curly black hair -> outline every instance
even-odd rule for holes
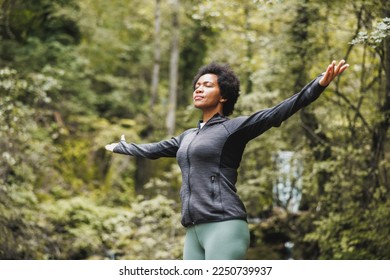
[[[240,82],[238,78],[228,64],[219,64],[213,61],[212,63],[202,66],[198,71],[193,80],[193,88],[195,89],[196,84],[200,77],[206,74],[215,74],[218,78],[218,84],[221,92],[221,96],[227,100],[224,104],[223,109],[223,113],[226,117],[233,113],[235,104],[240,94]]]

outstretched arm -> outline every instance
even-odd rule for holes
[[[346,70],[349,66],[349,64],[345,64],[345,60],[341,60],[336,67],[336,62],[334,59],[330,65],[329,64],[324,75],[320,81],[319,82],[320,85],[325,87],[329,85],[334,79],[335,78]]]
[[[154,143],[142,144],[127,143],[124,135],[122,135],[119,143],[112,143],[105,146],[105,149],[112,152],[122,154],[138,157],[146,158],[151,159],[156,159],[162,157],[175,157],[177,151],[179,147],[179,142],[180,136]]]
[[[277,127],[281,125],[281,123],[297,112],[297,111],[315,101],[321,94],[329,84],[349,66],[343,59],[337,65],[335,60],[328,66],[325,72],[305,86],[301,91],[283,101],[277,105],[271,108],[259,111],[246,118],[236,118],[236,122],[237,126],[234,130],[248,140],[248,141],[260,135],[272,127]]]

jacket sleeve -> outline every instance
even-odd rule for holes
[[[239,122],[238,122],[234,133],[238,133],[241,139],[244,139],[248,141],[260,135],[270,128],[280,126],[283,121],[284,121],[297,112],[297,111],[315,101],[319,97],[326,87],[320,86],[319,81],[323,75],[322,74],[309,83],[299,92],[275,106],[271,108],[262,110],[255,113],[248,117],[241,117]]]
[[[114,148],[113,152],[116,153],[128,155],[136,157],[141,157],[151,159],[156,159],[162,157],[175,157],[179,147],[179,143],[178,138],[175,137],[168,140],[164,140],[159,142],[154,143],[142,144],[127,143],[124,140],[120,141],[118,145]]]

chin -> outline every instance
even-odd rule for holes
[[[201,105],[194,103],[193,105],[196,109],[200,109],[203,107]]]

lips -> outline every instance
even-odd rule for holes
[[[203,99],[205,98],[201,95],[197,95],[194,97],[194,101],[198,101]]]

